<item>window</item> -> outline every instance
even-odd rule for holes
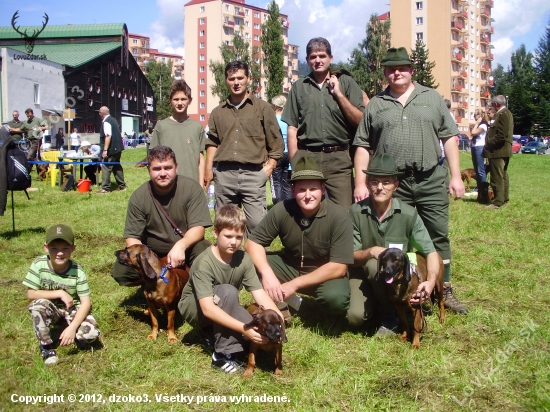
[[[230,45],[229,41],[227,40],[225,41],[226,45]]]
[[[248,16],[249,16],[249,9],[245,9],[245,15]]]
[[[250,35],[247,31],[245,34],[245,38],[247,39],[251,36]]]
[[[418,10],[422,10],[423,8],[423,3],[421,0],[420,2],[416,2],[416,9]]]
[[[267,20],[268,18],[268,14],[264,14],[264,20]]]
[[[35,83],[34,86],[34,103],[36,104],[40,104],[40,85]]]
[[[227,3],[225,6],[225,10],[228,11],[229,11],[229,7],[230,7]]]
[[[163,56],[162,58],[162,62],[165,62],[166,60]]]
[[[204,18],[200,18],[199,23],[200,25],[204,25],[205,23],[205,19]]]
[[[238,13],[240,13],[240,8],[239,7],[235,7],[235,11],[236,15]]]
[[[249,27],[249,22],[247,19],[245,22],[245,27]]]
[[[254,15],[252,15],[256,18],[259,18],[260,16],[259,12],[254,12]]]
[[[145,54],[146,53],[146,49],[142,49],[142,53]]]
[[[227,28],[224,29],[225,35],[229,35],[230,34],[230,30]]]
[[[416,20],[416,24],[418,25],[422,25],[423,23],[423,17],[417,17]]]
[[[204,37],[205,31],[203,30],[202,29],[199,33],[200,38],[201,37]]]
[[[200,109],[204,109],[205,108],[205,104],[206,103],[202,102],[200,104]]]
[[[200,79],[200,83],[201,85],[205,84],[205,79],[203,78]]]
[[[205,121],[205,115],[200,115],[200,121]]]
[[[142,41],[142,46],[145,47],[146,43],[145,41]]]
[[[200,42],[200,48],[203,49],[205,48],[205,43],[204,42]]]
[[[203,54],[200,55],[200,60],[204,61],[205,59],[205,55]]]
[[[423,32],[417,32],[416,35],[416,39],[419,40],[423,40]]]
[[[138,44],[138,40],[137,39],[133,39],[133,44]]]
[[[133,48],[133,50],[132,50],[134,54],[137,54],[138,53],[138,49],[137,48]]]
[[[255,41],[259,41],[259,35],[254,35],[254,39]]]
[[[200,13],[204,13],[205,12],[205,8],[206,7],[202,6],[200,8]]]
[[[200,66],[200,71],[201,73],[205,72],[205,66]]]
[[[206,91],[202,90],[200,92],[200,97],[204,97],[205,96],[205,92]]]
[[[259,23],[255,23],[254,25],[254,29],[260,29],[260,24]]]
[[[236,26],[240,26],[241,24],[241,20],[239,18],[235,18],[235,24]]]

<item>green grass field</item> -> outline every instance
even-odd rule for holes
[[[129,190],[102,195],[62,192],[39,181],[32,184],[41,190],[31,193],[29,202],[22,193],[15,193],[16,234],[12,234],[11,201],[0,223],[0,249],[2,268],[0,283],[0,410],[86,411],[91,410],[126,411],[156,410],[303,411],[469,411],[550,411],[550,271],[548,266],[550,239],[550,156],[516,155],[510,161],[511,199],[509,207],[495,211],[486,209],[472,198],[451,202],[452,278],[458,297],[468,305],[470,313],[465,317],[447,312],[445,324],[440,325],[435,314],[427,317],[429,325],[418,351],[398,339],[366,337],[364,331],[349,330],[343,317],[327,316],[307,297],[287,333],[289,340],[283,351],[283,377],[272,374],[272,354],[260,354],[259,366],[251,379],[225,375],[210,368],[210,354],[201,346],[199,334],[180,320],[176,331],[182,342],[169,344],[163,331],[157,341],[146,341],[150,322],[142,313],[146,303],[139,289],[120,287],[109,277],[115,250],[125,246],[122,236],[127,203],[132,191],[148,178],[146,169],[125,165],[125,175]],[[58,349],[59,363],[49,368],[42,362],[27,309],[28,299],[21,283],[33,259],[42,253],[46,227],[58,222],[66,223],[75,230],[77,249],[72,257],[85,268],[92,292],[93,311],[102,331],[103,349],[84,353],[71,346]],[[125,150],[122,161],[139,161],[145,156],[145,149]],[[33,398],[37,405],[26,405],[24,396],[63,395],[63,402],[48,404],[53,398]],[[461,152],[462,168],[471,167],[470,155]],[[242,291],[242,302],[249,303],[252,296]]]

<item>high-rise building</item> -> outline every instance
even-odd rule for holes
[[[491,36],[493,32],[491,10],[494,4],[494,0],[453,0],[449,1],[435,0],[390,0],[391,34],[391,44],[395,47],[403,46],[410,50],[415,47],[416,39],[424,41],[429,52],[429,60],[435,62],[436,65],[432,72],[438,85],[437,91],[451,101],[451,110],[454,114],[461,133],[468,133],[470,124],[474,122],[473,115],[476,108],[485,108],[490,100],[490,89],[493,85],[491,74],[491,63],[493,59]]]
[[[216,83],[214,77],[209,68],[210,61],[222,61],[221,54],[219,49],[222,43],[230,45],[234,35],[237,31],[253,47],[259,47],[261,52],[261,26],[267,19],[269,14],[267,10],[254,6],[245,4],[245,0],[192,0],[184,5],[184,30],[186,67],[185,72],[185,79],[191,88],[193,99],[188,111],[191,117],[206,126],[210,112],[219,104],[219,98],[212,95],[211,86]],[[285,51],[284,66],[286,74],[282,90],[287,94],[292,84],[298,77],[298,46],[288,45],[288,31],[290,24],[286,15],[280,14]],[[267,79],[262,77],[259,85],[255,92],[256,96],[266,100]],[[261,54],[256,56],[256,62],[263,65]],[[262,66],[261,71],[265,72]]]
[[[139,34],[130,33],[128,36],[129,39],[128,44],[129,52],[133,55],[142,71],[145,73],[145,66],[148,61],[153,60],[160,62],[167,63],[172,62],[172,76],[176,79],[183,79],[184,61],[183,56],[175,54],[160,52],[156,49],[150,48],[150,38]]]

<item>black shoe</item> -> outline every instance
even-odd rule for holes
[[[244,371],[244,366],[243,362],[237,359],[237,355],[235,354],[224,355],[216,352],[214,352],[212,356],[212,361],[211,366],[216,369],[219,369],[226,373],[230,374]]]

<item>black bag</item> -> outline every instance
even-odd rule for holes
[[[26,155],[16,144],[12,144],[7,153],[6,163],[7,169],[7,190],[20,191],[25,190],[31,186],[31,178],[28,169],[29,166]]]
[[[66,192],[72,190],[74,186],[75,182],[74,176],[70,174],[67,174],[65,177],[66,180],[63,183],[61,187],[61,191]]]

